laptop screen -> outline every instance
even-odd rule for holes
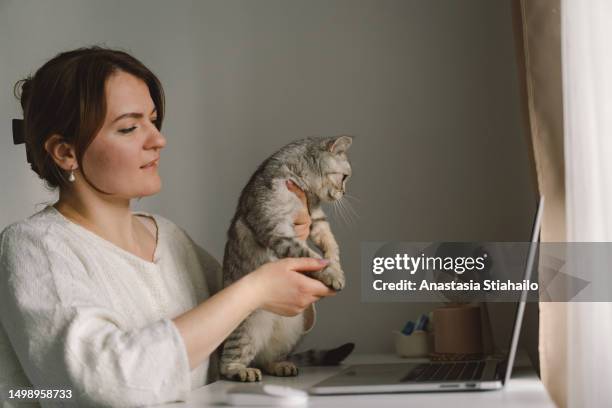
[[[526,305],[527,289],[525,288],[522,292],[516,309],[513,328],[509,346],[509,352],[505,368],[504,376],[502,379],[505,384],[511,376],[512,369],[516,355],[525,306]],[[539,200],[533,223],[531,234],[531,244],[527,256],[525,264],[525,272],[524,279],[530,280],[534,268],[537,263],[538,246],[544,202],[544,198],[542,195]]]

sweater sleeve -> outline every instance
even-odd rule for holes
[[[215,294],[222,289],[222,268],[219,262],[209,253],[197,244],[193,243],[200,263],[205,274],[205,278],[210,296]]]
[[[122,328],[121,319],[107,302],[98,296],[96,285],[79,259],[64,243],[44,238],[46,231],[21,226],[7,228],[0,238],[0,319],[23,368],[35,388],[72,389],[72,399],[60,403],[71,406],[138,406],[163,403],[186,399],[191,387],[190,371],[186,349],[178,329],[170,319],[163,319],[137,329],[127,330]]]
[[[209,294],[211,297],[222,289],[222,268],[219,262],[209,253],[190,239],[195,249],[197,257],[204,272]],[[207,376],[207,383],[211,383],[220,379],[219,364],[221,355],[222,345],[219,345],[215,351],[213,351],[209,357],[209,364]]]

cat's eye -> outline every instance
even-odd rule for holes
[[[330,175],[329,176],[333,183],[337,185],[342,182],[343,178],[343,175],[340,173],[330,173]]]

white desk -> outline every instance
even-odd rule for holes
[[[487,407],[519,407],[523,408],[538,407],[555,407],[541,382],[527,361],[520,359],[515,366],[511,380],[502,390],[462,392],[413,393],[393,394],[372,394],[333,396],[310,396],[308,407],[371,407],[375,404],[377,408],[392,407],[417,407],[421,408],[438,407],[451,408],[468,407],[472,408]],[[291,386],[296,388],[305,389],[341,370],[349,364],[409,361],[428,361],[402,359],[389,355],[351,355],[343,366],[331,367],[301,367],[299,376],[284,378],[280,377],[264,376],[263,382]],[[185,408],[218,407],[222,405],[222,400],[225,389],[237,383],[228,381],[219,381],[192,391],[187,402],[161,405],[156,407],[181,407]]]

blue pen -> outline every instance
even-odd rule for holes
[[[428,316],[426,314],[422,314],[419,318],[417,322],[415,330],[420,330],[425,331],[429,320]]]
[[[403,329],[402,328],[402,333],[405,335],[411,335],[413,331],[415,326],[414,322],[410,321],[408,321],[405,325]]]

